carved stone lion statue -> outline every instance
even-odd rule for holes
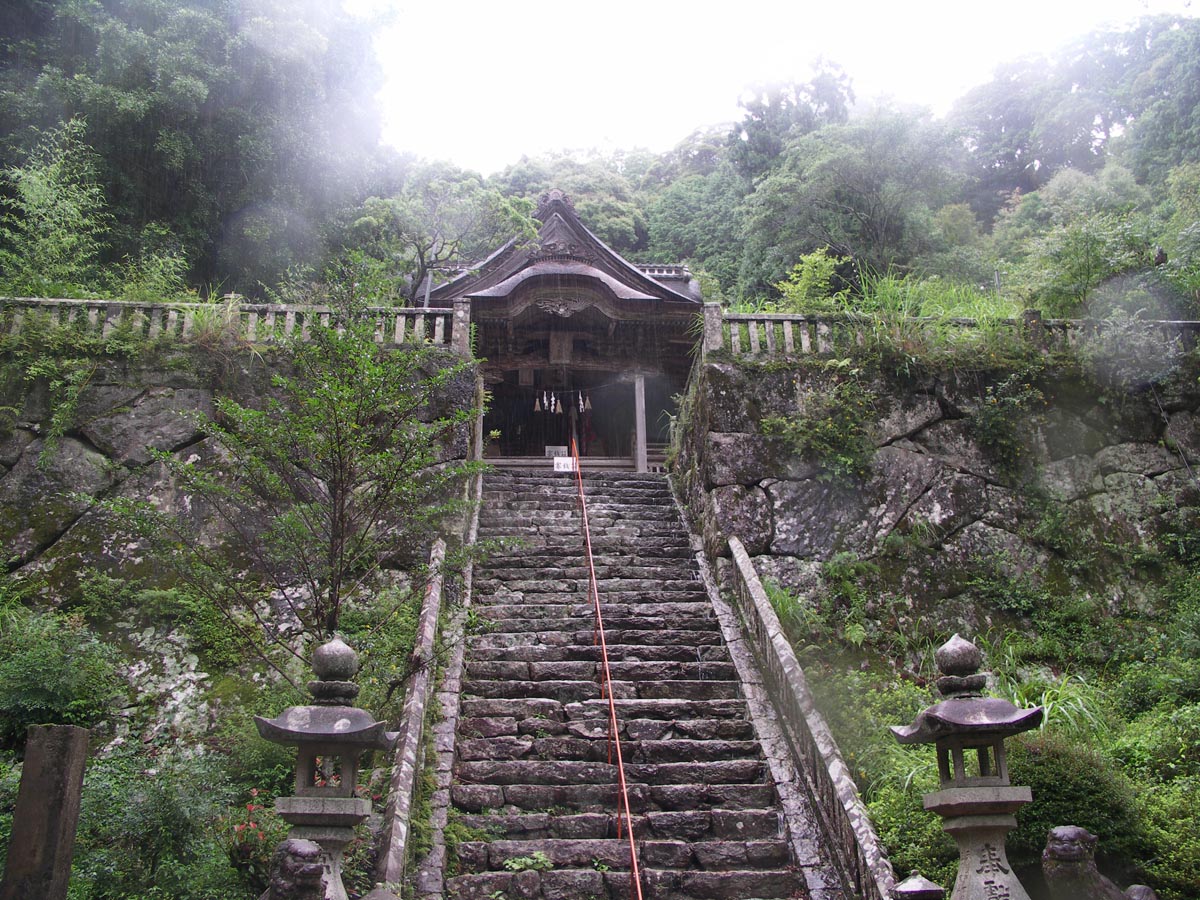
[[[1156,893],[1149,887],[1142,885],[1131,886],[1127,891],[1121,891],[1113,882],[1098,871],[1094,859],[1097,837],[1083,828],[1075,826],[1059,826],[1050,830],[1042,859],[1043,872],[1052,897],[1056,900],[1158,900]]]
[[[300,839],[287,839],[278,845],[273,856],[269,888],[259,900],[324,900],[324,869],[319,845],[311,841]]]

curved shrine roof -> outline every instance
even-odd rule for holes
[[[543,196],[536,216],[542,223],[536,241],[526,244],[514,239],[471,269],[431,291],[430,305],[449,306],[456,299],[505,299],[524,284],[543,278],[593,280],[618,300],[654,301],[695,306],[701,302],[700,290],[685,267],[677,266],[648,266],[643,269],[627,261],[604,243],[582,224],[568,198],[561,191],[551,191]]]

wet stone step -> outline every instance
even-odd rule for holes
[[[716,809],[681,812],[654,811],[633,817],[633,830],[636,838],[651,840],[735,840],[742,841],[779,839],[782,833],[779,813],[773,810],[738,810]],[[600,838],[615,838],[617,834],[617,815],[610,813],[551,814],[543,812],[521,813],[490,812],[483,814],[462,814],[457,819],[466,827],[496,837],[518,840]]]
[[[598,645],[577,645],[557,646],[541,644],[521,644],[503,647],[491,647],[474,644],[471,653],[472,659],[478,662],[491,661],[552,662],[581,661],[598,662],[601,653]],[[665,662],[669,661],[690,662],[726,662],[729,658],[724,646],[671,646],[619,645],[609,644],[607,648],[610,662]]]
[[[487,620],[498,624],[510,619],[588,617],[593,615],[593,605],[585,602],[554,604],[538,603],[530,598],[523,604],[497,603],[481,604],[477,609]],[[660,602],[622,603],[607,599],[601,595],[601,611],[606,620],[619,617],[668,616],[686,617],[698,622],[716,618],[710,605],[700,601],[674,602],[666,601]]]
[[[655,632],[685,630],[711,630],[720,640],[720,631],[715,619],[701,619],[697,617],[671,617],[655,616],[625,617],[604,615],[607,640],[616,640],[622,643],[633,643],[632,634],[636,632]],[[514,619],[503,620],[503,625],[491,620],[484,614],[479,617],[478,629],[486,631],[499,630],[516,633],[550,631],[580,632],[593,627],[594,617]]]
[[[475,648],[542,647],[592,647],[595,637],[594,626],[584,630],[565,632],[554,630],[542,630],[526,632],[501,632],[493,630],[482,631],[471,636],[470,641],[473,653]],[[642,631],[605,629],[609,646],[643,647],[650,650],[663,645],[692,649],[704,646],[724,646],[719,632],[707,627],[703,630],[695,629],[674,629],[653,633]]]
[[[461,871],[466,873],[509,869],[515,860],[531,859],[535,852],[542,854],[554,869],[574,868],[600,870],[630,868],[630,850],[627,840],[604,838],[517,840],[469,841],[458,844],[457,852]],[[637,840],[639,864],[649,867],[667,869],[695,868],[709,871],[748,870],[787,867],[789,860],[787,845],[782,841],[677,841]]]
[[[566,702],[584,701],[596,697],[600,690],[595,681],[555,680],[535,681],[485,680],[469,680],[463,683],[463,693],[470,697],[491,698],[517,698],[544,697]],[[666,698],[692,700],[732,699],[740,697],[740,684],[735,681],[701,681],[635,682],[614,680],[610,683],[613,697],[624,700]]]
[[[468,664],[467,671],[469,679],[494,680],[509,679],[527,681],[575,679],[591,681],[598,677],[600,663],[584,661],[561,662],[475,661]],[[697,662],[623,662],[610,659],[609,672],[613,680],[736,680],[737,674],[731,663]]]
[[[562,722],[583,722],[606,721],[608,716],[608,702],[599,698],[565,703],[561,699],[533,697],[481,698],[464,697],[459,708],[463,721],[479,718],[541,719]],[[678,724],[707,720],[745,722],[745,703],[739,699],[688,700],[669,698],[665,699],[617,699],[615,704],[619,720],[643,720]]]
[[[451,788],[451,800],[460,811],[479,813],[490,811],[554,811],[612,813],[617,807],[617,788],[615,782],[572,782],[554,784],[510,782],[467,783],[460,778]],[[631,810],[636,814],[654,812],[694,812],[712,809],[755,811],[773,810],[776,800],[774,786],[770,783],[649,785],[630,782],[628,786]],[[498,763],[475,763],[465,765],[494,766]]]
[[[543,872],[490,872],[462,875],[447,880],[448,900],[495,900],[500,897],[528,900],[629,900],[631,893],[630,874],[623,871],[597,871],[593,869],[565,869]],[[646,868],[640,873],[644,900],[795,900],[806,897],[800,875],[791,871],[716,872],[687,872]]]
[[[545,736],[541,733],[508,735],[459,739],[458,758],[465,762],[493,760],[560,760],[606,762],[610,759],[606,728],[596,728],[584,737]],[[759,753],[758,744],[752,741],[668,739],[669,740],[622,741],[622,752],[625,763],[641,763],[706,762],[756,758]]]
[[[480,591],[477,596],[477,606],[481,608],[518,602],[527,603],[539,602],[544,605],[582,604],[590,602],[590,591],[585,582],[575,591],[542,591],[534,590],[516,591],[502,585],[489,592]],[[675,590],[640,591],[610,590],[600,583],[598,590],[603,610],[607,610],[610,604],[625,603],[647,603],[651,602],[666,603],[680,602],[699,605],[711,610],[700,588],[691,585]]]

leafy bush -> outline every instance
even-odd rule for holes
[[[231,863],[219,836],[221,817],[233,796],[227,781],[215,763],[202,757],[189,759],[170,755],[152,758],[137,752],[98,758],[91,763],[85,777],[70,897],[76,900],[243,900],[248,890]]]
[[[35,613],[18,607],[0,610],[0,746],[10,748],[22,747],[28,726],[36,724],[67,724],[91,728],[110,715],[115,701],[122,694],[124,685],[116,674],[113,651],[78,621],[51,613]]]
[[[1200,779],[1191,776],[1141,794],[1148,838],[1154,850],[1145,867],[1163,900],[1186,900],[1200,896],[1200,830],[1196,827],[1200,819]]]
[[[1013,783],[1032,787],[1034,802],[1018,812],[1018,827],[1010,835],[1008,843],[1009,856],[1016,867],[1039,865],[1048,831],[1053,827],[1070,824],[1086,828],[1101,839],[1098,854],[1099,863],[1112,871],[1121,871],[1129,861],[1148,858],[1147,844],[1130,780],[1088,743],[1067,739],[1047,731],[1023,736],[1008,742],[1010,776]]]

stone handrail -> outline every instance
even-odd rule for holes
[[[431,577],[426,589],[416,631],[416,642],[410,661],[411,675],[409,679],[395,746],[394,762],[379,843],[379,854],[376,866],[376,879],[387,885],[399,885],[403,877],[407,854],[412,810],[423,759],[424,726],[427,708],[432,692],[435,663],[435,645],[442,604],[444,578],[442,570],[446,549],[445,541],[439,537],[434,543],[430,556]]]
[[[19,330],[28,316],[40,312],[54,325],[77,327],[85,334],[107,337],[119,329],[131,329],[136,336],[152,340],[203,340],[208,336],[227,335],[252,343],[267,343],[284,338],[306,339],[313,325],[326,326],[336,322],[336,311],[329,306],[285,304],[250,304],[228,300],[214,303],[146,303],[123,301],[24,298],[0,298],[0,331],[12,333]],[[375,320],[375,341],[389,345],[423,343],[444,346],[464,354],[469,352],[470,309],[465,301],[448,310],[399,307],[368,307],[363,314]]]
[[[727,539],[733,558],[734,600],[769,693],[798,766],[805,779],[857,897],[867,900],[891,900],[896,880],[852,778],[826,722],[816,708],[801,667],[745,549],[737,537]]]
[[[706,303],[704,309],[704,353],[724,352],[734,357],[769,358],[816,354],[830,354],[865,344],[872,317],[846,314],[814,315],[786,313],[737,313],[723,310],[719,303]],[[1039,347],[1058,350],[1073,349],[1104,334],[1114,323],[1100,319],[1043,319],[1037,311],[1029,310],[1019,318],[996,320],[990,324],[1019,331]],[[1165,341],[1177,342],[1184,348],[1195,347],[1200,337],[1200,321],[1135,320],[1148,331],[1158,330]],[[933,326],[949,326],[966,330],[981,327],[981,321],[970,318],[937,319],[916,317],[904,320],[918,328],[923,322]]]

